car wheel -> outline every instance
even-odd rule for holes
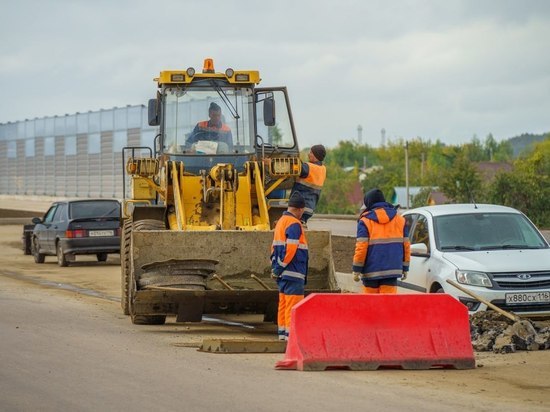
[[[66,256],[62,248],[61,244],[62,243],[58,241],[56,246],[57,256],[58,265],[61,267],[65,267],[68,266],[68,262],[66,258]]]
[[[105,262],[107,260],[108,254],[106,253],[97,253],[96,255],[98,262]]]
[[[436,289],[434,293],[446,293],[442,287],[438,285],[438,287]]]
[[[33,255],[35,263],[39,263],[40,264],[44,263],[45,259],[45,254],[39,253],[39,248],[38,239],[34,236],[32,243],[32,247]]]

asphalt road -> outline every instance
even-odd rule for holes
[[[310,411],[347,409],[362,411],[365,407],[390,410],[441,410],[441,405],[429,401],[434,391],[426,390],[420,397],[415,388],[400,387],[400,396],[396,397],[391,380],[407,379],[400,375],[380,379],[368,373],[346,372],[308,373],[276,371],[272,366],[282,355],[222,355],[197,352],[194,348],[177,347],[178,335],[186,332],[184,328],[137,328],[113,310],[113,306],[74,294],[23,286],[20,282],[0,277],[0,321],[2,332],[0,347],[0,409],[7,411],[54,411],[71,410],[86,411],[125,410],[148,411],[152,410],[171,411],[274,411],[297,410]],[[459,410],[462,400],[455,396],[442,402],[452,410]]]
[[[182,411],[272,411],[400,410],[451,411],[476,410],[491,411],[550,410],[550,351],[504,355],[476,353],[477,369],[463,371],[447,370],[412,371],[390,370],[356,372],[346,371],[302,372],[274,370],[275,362],[283,358],[283,354],[217,354],[198,352],[196,347],[203,337],[274,339],[274,324],[257,324],[253,318],[237,317],[248,327],[220,325],[212,321],[201,324],[175,324],[172,317],[165,326],[135,326],[122,314],[116,297],[121,289],[116,255],[103,264],[84,259],[67,268],[58,268],[54,258],[47,258],[46,264],[38,265],[18,250],[20,226],[0,226],[0,411],[58,411],[63,410],[100,411]]]

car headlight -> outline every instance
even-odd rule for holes
[[[469,271],[456,270],[456,278],[459,283],[474,286],[493,287],[492,283],[489,277],[486,273],[481,272]]]

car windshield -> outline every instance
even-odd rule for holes
[[[454,215],[440,216],[434,217],[434,226],[437,249],[444,251],[464,251],[510,249],[536,249],[548,247],[542,237],[525,216],[514,213],[472,213]]]
[[[165,89],[164,124],[164,132],[163,151],[170,154],[203,155],[238,153],[254,153],[253,139],[254,135],[253,115],[254,101],[253,89],[249,88],[221,87],[209,82],[207,87],[173,87]]]
[[[69,212],[70,219],[92,218],[107,217],[111,218],[114,217],[120,217],[120,204],[116,201],[84,201],[82,202],[78,202],[70,203]]]

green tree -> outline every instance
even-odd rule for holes
[[[453,167],[448,169],[443,175],[440,187],[441,191],[453,202],[460,203],[467,203],[474,201],[478,202],[482,201],[482,187],[481,180],[476,170],[465,156],[461,156],[454,162]]]
[[[539,226],[550,229],[550,208],[548,204],[550,197],[550,139],[535,145],[532,151],[516,161],[512,172],[498,174],[489,189],[489,202],[510,206],[520,210],[528,216]]]
[[[430,194],[434,189],[435,188],[429,187],[424,187],[413,197],[412,202],[412,207],[414,208],[428,205],[428,198]]]
[[[360,145],[354,142],[348,141],[340,141],[336,147],[328,152],[327,157],[327,161],[332,160],[341,167],[357,166],[362,167],[365,162],[367,167],[374,165],[378,162],[376,151],[367,145]]]
[[[358,173],[357,169],[347,173],[341,166],[332,161],[326,164],[327,170],[327,178],[324,184],[318,204],[316,208],[316,213],[335,214],[353,214],[357,213],[357,205],[352,204],[349,200],[349,194],[353,191],[353,187],[358,181]]]

